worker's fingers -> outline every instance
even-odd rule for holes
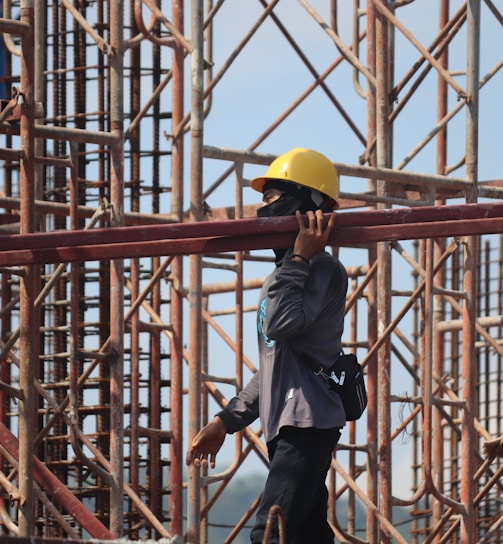
[[[307,218],[307,227],[302,214],[298,209],[295,213],[300,230],[304,231],[310,229],[316,230],[320,232],[326,231],[331,232],[335,226],[336,217],[336,213],[334,212],[330,214],[327,222],[325,224],[325,213],[319,209],[314,212],[309,210],[305,214]]]
[[[334,230],[336,221],[336,213],[334,212],[330,214],[327,224],[326,229],[327,235],[331,235],[329,234]]]
[[[187,451],[186,458],[186,465],[189,465],[195,462],[196,456],[196,451],[194,447],[192,447]]]
[[[315,224],[317,229],[317,233],[321,235],[324,231],[324,223],[325,225],[324,215],[322,211],[322,210],[317,209],[314,215],[314,219],[316,222]]]
[[[210,464],[211,468],[215,468],[216,462],[216,453],[211,453],[210,456]]]
[[[190,448],[186,456],[186,464],[188,465],[193,464],[196,468],[203,467],[208,467],[208,465],[212,468],[214,468],[216,464],[216,452],[210,452],[202,451],[196,448]]]
[[[296,210],[295,214],[299,228],[299,231],[304,231],[305,229],[305,223],[301,212],[299,211],[301,210]]]

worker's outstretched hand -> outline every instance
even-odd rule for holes
[[[293,253],[302,255],[309,260],[316,254],[323,250],[327,246],[328,239],[334,228],[336,216],[335,212],[330,214],[328,221],[325,223],[325,217],[323,212],[319,209],[315,211],[306,211],[307,222],[307,226],[301,213],[297,209],[296,216],[299,226],[299,230],[294,244]]]
[[[189,465],[193,463],[198,469],[201,465],[204,467],[208,467],[208,461],[211,468],[215,468],[216,455],[220,449],[225,439],[227,430],[223,421],[220,417],[216,417],[200,430],[193,440],[186,456],[186,464]]]

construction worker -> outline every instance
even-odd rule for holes
[[[335,208],[339,192],[338,174],[333,164],[323,155],[313,150],[296,148],[275,159],[264,175],[251,181],[251,187],[263,194],[263,205],[256,211],[259,217],[296,215],[300,227],[292,248],[275,249],[277,267],[265,281],[260,294],[257,319],[260,364],[259,370],[244,389],[197,434],[188,450],[186,462],[198,466],[215,466],[216,456],[224,441],[226,435],[241,430],[260,417],[271,465],[251,536],[251,543],[262,543],[270,508],[278,505],[284,522],[284,541],[288,544],[326,544],[334,542],[333,532],[327,520],[327,506],[328,492],[325,483],[333,452],[340,436],[340,430],[345,424],[345,413],[338,394],[305,363],[308,358],[320,366],[330,367],[341,350],[345,304],[348,280],[345,268],[337,258],[324,250],[335,223],[335,212],[326,220],[324,215]],[[275,520],[268,542],[279,543],[279,528]]]

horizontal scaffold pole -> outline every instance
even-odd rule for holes
[[[0,237],[0,266],[6,266],[143,257],[198,254],[242,250],[255,250],[280,247],[293,243],[298,227],[296,217],[289,216],[274,218],[257,218],[158,225],[133,226],[76,231],[6,235]],[[475,204],[413,208],[401,208],[337,213],[335,230],[329,240],[329,245],[349,247],[373,242],[503,233],[503,203],[479,203]]]

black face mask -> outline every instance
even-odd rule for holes
[[[300,190],[298,195],[294,194],[283,193],[280,198],[279,198],[270,204],[257,208],[257,216],[261,218],[295,215],[296,210],[300,210],[302,214],[309,210],[316,209],[310,198],[308,198],[312,205],[307,205],[305,191]],[[277,266],[281,265],[286,253],[289,248],[273,248],[276,257],[275,261]]]
[[[325,202],[317,206],[311,197],[311,192],[309,189],[284,183],[280,181],[268,181],[266,187],[276,188],[282,191],[282,195],[276,200],[270,204],[259,207],[256,212],[258,217],[263,218],[295,215],[297,209],[303,214],[310,210],[314,211],[320,207],[324,211],[330,211],[329,203]],[[276,256],[276,266],[281,265],[285,255],[289,248],[275,248],[273,250]]]
[[[300,190],[298,195],[283,193],[280,198],[279,198],[270,204],[262,206],[257,209],[257,216],[262,218],[295,215],[296,210],[299,210],[304,213],[309,210],[315,210],[316,208],[309,195],[305,191]]]

